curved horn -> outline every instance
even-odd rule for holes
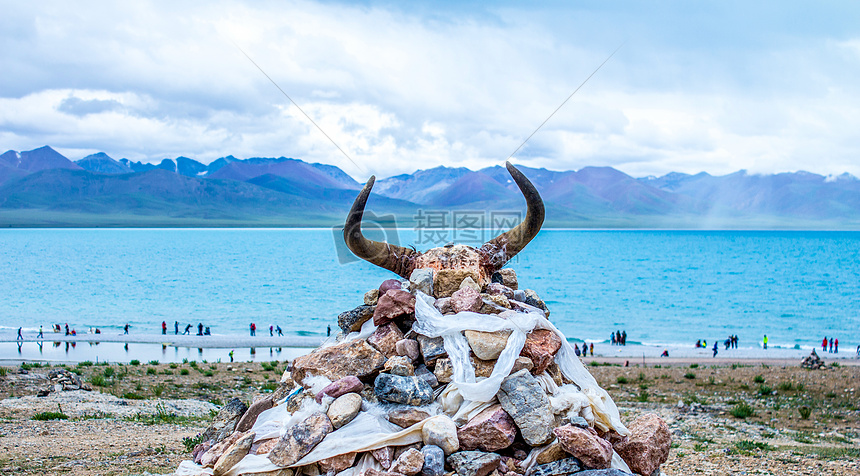
[[[366,203],[376,178],[372,175],[356,198],[348,215],[343,231],[344,240],[348,248],[357,256],[373,264],[391,271],[403,277],[408,279],[413,269],[412,260],[421,254],[414,250],[391,244],[370,240],[364,237],[361,230],[361,223]]]
[[[527,201],[527,211],[524,220],[512,229],[487,242],[481,249],[485,257],[485,261],[492,272],[499,270],[508,261],[518,253],[538,234],[545,217],[545,208],[538,192],[531,182],[518,170],[510,162],[506,162],[506,167]]]

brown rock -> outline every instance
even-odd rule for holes
[[[318,404],[322,401],[323,396],[328,396],[336,398],[348,393],[356,393],[361,391],[364,387],[363,383],[355,376],[347,376],[333,382],[325,387],[317,394],[315,398]]]
[[[417,338],[424,363],[428,366],[433,366],[437,359],[447,356],[447,352],[444,347],[444,339],[441,337],[432,338],[419,334]]]
[[[253,426],[257,418],[262,412],[272,408],[273,406],[273,395],[267,395],[259,398],[251,405],[238,422],[236,427],[236,431],[243,432],[250,430]]]
[[[470,353],[471,362],[475,370],[476,377],[490,377],[493,371],[496,361],[497,360],[482,360],[477,358],[474,354]]]
[[[489,332],[466,330],[464,333],[470,347],[476,356],[483,360],[493,360],[498,359],[500,354],[505,348],[509,337],[512,331],[508,330]]]
[[[326,377],[333,381],[348,376],[354,376],[358,378],[368,377],[383,368],[385,356],[371,346],[364,339],[355,339],[328,347],[320,348],[309,354],[297,358],[293,361],[292,370],[292,378],[297,382],[302,383],[306,375],[317,375]]]
[[[527,357],[519,356],[515,361],[512,369],[511,374],[515,373],[520,370],[525,369],[531,371],[534,367],[533,361]]]
[[[389,290],[401,290],[403,285],[402,281],[395,279],[388,279],[383,282],[378,289],[378,295],[381,296],[385,295]]]
[[[393,457],[394,451],[393,447],[388,446],[371,451],[371,455],[378,461],[383,468],[387,470],[390,468],[393,461]]]
[[[550,330],[546,329],[536,329],[527,335],[526,340],[520,355],[530,358],[534,365],[533,374],[538,375],[545,371],[552,362],[562,343],[560,337]]]
[[[396,343],[404,338],[404,334],[400,330],[396,324],[389,322],[389,323],[381,325],[366,339],[368,343],[388,358],[393,357],[397,355],[396,347]]]
[[[434,369],[434,375],[439,383],[448,383],[452,381],[453,367],[450,358],[445,358],[437,360]]]
[[[402,356],[393,356],[386,361],[383,371],[396,375],[403,376],[410,376],[414,375],[414,367],[408,357]]]
[[[407,428],[430,417],[429,413],[421,410],[413,409],[407,409],[405,410],[395,410],[388,413],[388,420],[392,423],[403,428]]]
[[[362,399],[360,395],[356,393],[347,393],[334,400],[329,407],[326,413],[334,429],[338,429],[352,421],[360,412],[362,404]]]
[[[269,454],[269,460],[278,466],[285,467],[293,465],[308,453],[334,429],[328,417],[323,412],[316,412],[301,422],[289,428]]]
[[[405,338],[400,340],[396,343],[395,348],[397,355],[401,356],[405,356],[409,358],[412,362],[417,362],[420,356],[420,349],[417,340]]]
[[[557,436],[560,444],[565,451],[578,459],[588,467],[596,469],[603,469],[609,467],[611,460],[613,449],[609,442],[599,437],[593,429],[585,429],[570,425],[565,425],[554,430],[555,435]]]
[[[366,305],[370,306],[374,306],[377,304],[379,296],[379,288],[373,289],[365,293],[363,300]]]
[[[480,281],[478,273],[472,270],[456,269],[442,269],[437,271],[434,277],[434,289],[435,297],[439,298],[450,297],[455,291],[459,290],[461,284],[466,277],[471,277],[475,283]]]
[[[494,452],[508,447],[513,443],[517,432],[517,428],[512,418],[502,409],[501,405],[497,404],[487,408],[474,417],[465,425],[458,429],[457,433],[461,448],[467,450],[479,449],[489,452]]]
[[[515,270],[508,268],[504,268],[494,273],[491,277],[491,281],[499,283],[513,290],[518,290],[518,283],[517,276]]]
[[[388,323],[404,315],[409,314],[414,312],[415,296],[407,291],[400,289],[392,289],[380,295],[376,308],[373,315],[374,324],[378,326]]]
[[[671,443],[671,434],[665,422],[657,414],[643,414],[628,426],[631,433],[626,441],[621,441],[615,445],[615,450],[634,472],[644,475],[650,475],[662,464],[667,460]]]
[[[544,448],[535,458],[535,464],[540,465],[545,464],[563,459],[569,456],[567,452],[566,453],[557,439]]]
[[[233,398],[220,409],[210,425],[203,433],[203,440],[213,440],[217,443],[234,433],[236,426],[248,407],[239,398]]]
[[[452,310],[456,313],[468,311],[477,312],[480,310],[483,303],[480,293],[471,287],[466,286],[453,293],[450,299],[450,303]]]
[[[252,447],[252,451],[257,455],[264,455],[269,453],[275,446],[278,442],[280,438],[269,438],[255,443],[256,448]]]
[[[504,295],[496,295],[482,294],[482,306],[480,312],[487,314],[498,314],[512,308],[510,301]]]
[[[247,434],[240,432],[236,432],[213,445],[201,456],[199,465],[200,464],[205,467],[214,466],[217,461],[225,452],[229,448],[236,442]]]
[[[329,473],[331,472],[338,473],[353,466],[357,453],[352,452],[321,460],[318,463],[319,468],[322,473]]]
[[[401,473],[407,476],[413,476],[421,471],[424,463],[424,455],[418,450],[414,448],[409,448],[401,454],[391,466],[390,472]]]
[[[372,317],[376,307],[364,304],[359,306],[354,309],[341,313],[338,317],[338,325],[345,334],[352,332],[359,332],[364,323],[368,321]]]
[[[213,469],[213,476],[220,476],[226,473],[247,455],[253,443],[255,437],[255,433],[246,433],[225,451],[223,455],[218,460]]]
[[[443,314],[453,314],[454,311],[451,305],[451,297],[446,297],[437,299],[434,305],[439,312]]]
[[[200,443],[195,446],[192,452],[192,460],[197,464],[202,464],[201,461],[202,457],[213,445],[212,440],[207,440]]]
[[[380,471],[376,469],[372,468],[365,468],[358,476],[406,476],[399,473],[395,473],[387,471]]]

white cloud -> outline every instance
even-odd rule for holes
[[[441,165],[479,168],[501,163],[628,34],[628,44],[540,130],[516,156],[517,162],[561,170],[604,164],[637,176],[673,171],[727,173],[743,168],[756,172],[807,170],[825,174],[860,173],[856,127],[860,114],[860,23],[855,10],[804,12],[789,6],[783,17],[773,18],[767,6],[749,8],[741,19],[730,2],[707,2],[697,14],[685,7],[653,10],[635,3],[485,8],[478,6],[413,4],[412,10],[384,4],[357,5],[303,1],[242,3],[234,1],[171,4],[154,0],[128,3],[78,2],[4,2],[4,19],[0,19],[0,61],[7,73],[0,85],[0,148],[23,150],[48,144],[76,159],[100,149],[115,157],[157,162],[180,154],[208,162],[222,156],[287,156],[337,165],[361,181],[370,173],[385,176]],[[329,134],[359,166],[353,165],[233,46],[233,40]]]

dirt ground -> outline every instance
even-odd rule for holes
[[[624,367],[617,364],[593,362],[588,368],[617,402],[626,423],[645,411],[661,414],[673,432],[673,443],[668,462],[662,466],[664,475],[714,474],[814,475],[821,474],[860,475],[860,366],[846,366],[813,371],[794,366],[756,363],[713,366],[676,362],[671,366]],[[47,368],[29,368],[26,375],[18,374],[19,367],[6,367],[0,378],[0,421],[0,470],[5,474],[35,475],[50,474],[98,475],[169,474],[188,456],[183,440],[205,430],[212,413],[210,405],[192,405],[180,415],[173,411],[183,398],[218,405],[236,396],[249,402],[256,394],[274,389],[286,363],[195,364],[85,365],[69,366],[94,390],[65,392],[76,397],[31,397],[47,385]],[[38,412],[60,411],[70,417],[65,420],[32,420]],[[94,398],[97,392],[103,393],[101,412],[75,402]],[[137,405],[133,411],[118,411],[129,405]]]

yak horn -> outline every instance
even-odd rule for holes
[[[392,271],[400,276],[408,279],[413,269],[413,259],[421,255],[417,251],[388,243],[375,241],[365,238],[361,230],[361,223],[366,203],[376,178],[372,175],[355,200],[347,218],[343,231],[344,240],[348,248],[358,257],[378,266]]]
[[[491,272],[501,269],[503,265],[523,249],[538,233],[543,223],[545,216],[545,208],[538,192],[531,182],[518,170],[510,162],[506,162],[506,167],[525,198],[527,203],[527,211],[524,220],[512,229],[487,242],[481,249],[484,256],[485,262]]]

